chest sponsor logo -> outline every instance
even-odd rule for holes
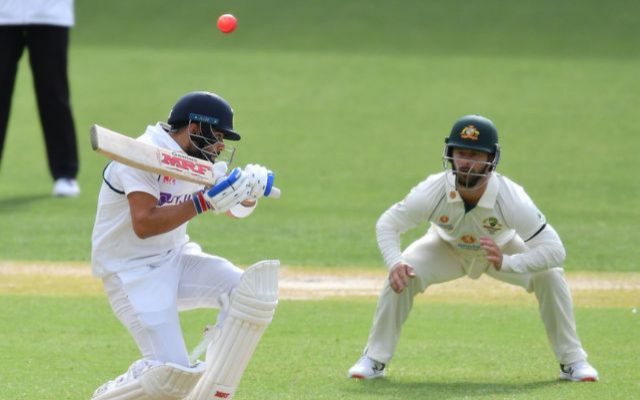
[[[460,237],[460,239],[461,241],[467,244],[472,244],[476,242],[476,238],[474,236],[470,235],[464,235]]]
[[[489,232],[490,234],[494,234],[498,231],[502,229],[503,225],[499,223],[497,218],[495,217],[490,217],[483,220],[483,228]]]
[[[158,201],[158,206],[169,205],[174,205],[183,203],[192,199],[191,194],[187,194],[175,196],[171,193],[161,192],[160,197]]]
[[[453,230],[453,225],[448,223],[449,222],[449,218],[447,215],[443,215],[438,218],[438,220],[437,225],[446,230]]]
[[[472,235],[466,234],[468,235],[464,235],[459,238],[460,242],[457,243],[457,247],[461,249],[468,250],[477,251],[481,248],[476,238]]]

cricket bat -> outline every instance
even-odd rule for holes
[[[91,147],[96,151],[111,159],[135,168],[210,187],[215,185],[214,174],[214,166],[211,162],[187,155],[181,152],[174,151],[138,141],[132,138],[95,124],[90,129]],[[280,190],[273,186],[267,197],[274,198],[280,198]]]

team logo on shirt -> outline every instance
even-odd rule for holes
[[[494,234],[498,231],[502,229],[502,224],[499,223],[497,218],[495,217],[490,217],[483,220],[483,228],[485,228],[490,234]]]
[[[445,215],[441,215],[443,216],[440,216],[439,221],[444,224],[445,224],[449,221],[449,217]]]
[[[469,139],[475,141],[477,141],[480,133],[474,125],[469,125],[465,127],[464,127],[460,133],[461,138],[464,139]]]

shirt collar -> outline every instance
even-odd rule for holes
[[[164,124],[161,122],[159,122],[155,125],[149,125],[142,137],[146,136],[151,139],[151,143],[155,144],[157,146],[171,150],[179,152],[184,152],[180,145],[175,141],[172,135],[168,131],[164,129]]]
[[[462,199],[456,189],[455,184],[455,176],[451,170],[447,171],[445,176],[447,201],[449,203],[462,202]]]
[[[489,209],[493,209],[495,204],[498,192],[498,182],[495,173],[491,173],[485,191],[482,196],[479,200],[477,206]]]
[[[498,182],[495,173],[491,173],[485,191],[479,200],[477,206],[484,208],[493,209],[498,193]],[[463,201],[455,186],[455,176],[452,171],[448,171],[445,178],[448,203],[462,202]]]

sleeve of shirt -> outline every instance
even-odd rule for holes
[[[153,196],[157,199],[160,198],[160,193],[158,179],[158,175],[127,166],[120,163],[115,163],[110,173],[110,177],[116,177],[126,195],[133,192],[144,192]]]
[[[551,225],[546,224],[542,230],[527,242],[528,249],[525,252],[512,255],[503,255],[502,267],[502,271],[508,272],[525,273],[533,273],[557,267],[561,267],[565,259],[566,255],[565,249],[558,234]]]
[[[505,216],[507,225],[515,230],[518,235],[526,242],[533,238],[546,224],[546,219],[522,187],[512,183],[507,193],[503,194],[503,204],[502,208]]]
[[[402,253],[400,235],[428,220],[437,203],[437,195],[438,191],[436,187],[435,180],[430,177],[412,189],[408,195],[401,201],[393,205],[387,210],[382,215],[378,220],[376,226],[376,235],[378,246],[380,250],[384,261],[388,268],[390,268],[402,260]]]

